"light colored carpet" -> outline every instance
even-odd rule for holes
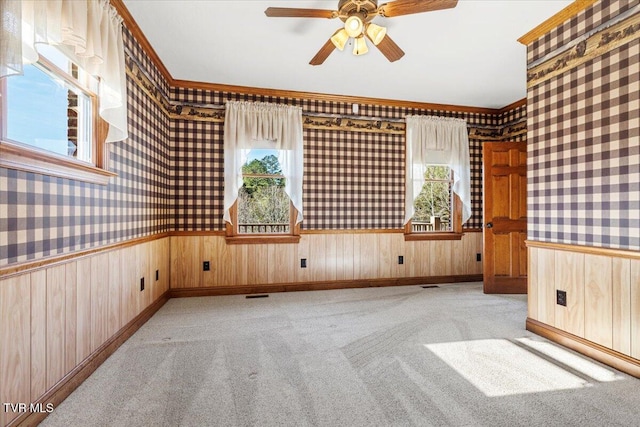
[[[578,355],[525,331],[526,296],[484,296],[481,283],[464,283],[426,289],[416,286],[271,294],[265,299],[247,299],[243,296],[172,299],[43,422],[43,426],[489,426],[639,426],[640,414],[640,381]]]

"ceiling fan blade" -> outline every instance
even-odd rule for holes
[[[327,58],[336,48],[330,38],[311,60],[309,64],[316,66],[317,65],[321,65]]]
[[[381,52],[390,62],[394,62],[402,58],[406,54],[387,34],[377,46],[377,47]]]
[[[453,8],[457,5],[458,0],[397,0],[380,5],[377,12],[382,16],[387,17],[392,17],[410,14],[426,12],[439,10]]]
[[[333,10],[315,9],[290,8],[270,7],[265,10],[265,15],[269,17],[294,17],[317,18],[326,18],[330,19],[338,17],[338,12]]]

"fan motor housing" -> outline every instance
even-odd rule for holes
[[[364,22],[369,22],[376,16],[378,5],[378,0],[340,0],[338,4],[339,15],[341,20],[344,21],[350,16],[355,15],[359,15]]]

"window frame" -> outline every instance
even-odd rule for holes
[[[239,196],[230,209],[230,215],[232,223],[225,223],[226,242],[229,244],[282,244],[299,243],[300,239],[300,224],[296,222],[298,213],[290,199],[289,204],[289,233],[239,233],[238,208]],[[243,178],[248,177],[276,179],[287,179],[283,174],[270,174],[242,173]]]
[[[99,117],[99,96],[88,88],[67,72],[61,69],[43,56],[41,55],[35,65],[88,95],[92,105],[91,119],[92,124],[91,137],[92,162],[88,162],[53,152],[7,138],[6,128],[8,107],[7,90],[7,78],[20,78],[20,76],[11,76],[0,79],[0,167],[53,176],[103,185],[108,184],[110,178],[118,175],[108,170],[109,148],[105,141],[108,133],[108,124]]]
[[[462,203],[457,194],[450,190],[452,209],[450,220],[452,222],[451,226],[451,230],[445,231],[413,231],[412,226],[412,220],[409,220],[404,227],[404,241],[441,240],[461,240],[463,235],[462,226]],[[443,180],[425,180],[425,184],[428,182],[446,182]],[[449,166],[447,165],[442,165],[430,164],[426,166]],[[451,171],[451,180],[453,180],[453,171]]]

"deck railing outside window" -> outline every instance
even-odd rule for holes
[[[431,221],[428,222],[424,221],[412,221],[411,224],[413,232],[440,231],[449,231],[449,225],[448,221],[443,221],[438,217],[431,217]]]
[[[238,223],[239,233],[244,234],[270,234],[268,233],[282,234],[289,233],[289,223],[265,224],[241,224],[243,223],[239,224]]]

